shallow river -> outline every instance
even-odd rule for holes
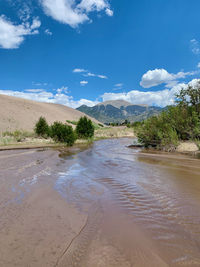
[[[129,139],[115,139],[95,142],[91,147],[78,153],[61,153],[56,165],[56,169],[51,170],[52,164],[46,172],[41,174],[42,181],[36,176],[26,187],[19,203],[24,201],[32,186],[39,183],[41,188],[47,182],[64,201],[82,214],[86,214],[86,218],[76,235],[56,256],[55,264],[30,263],[30,266],[78,266],[84,267],[117,266],[121,267],[130,266],[200,266],[200,160],[191,157],[162,153],[144,153],[136,149],[127,148],[133,141]],[[12,190],[17,190],[17,185],[12,185]],[[44,152],[35,152],[37,161],[37,155]]]

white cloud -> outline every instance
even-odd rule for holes
[[[152,105],[159,106],[163,107],[169,105],[173,105],[175,102],[175,96],[182,88],[186,88],[187,84],[183,83],[177,85],[170,89],[166,89],[161,91],[154,91],[142,92],[137,90],[133,90],[129,92],[125,93],[105,93],[102,97],[103,101],[112,100],[116,100],[120,99],[128,101],[134,104],[146,104],[150,106]],[[64,92],[67,87],[62,87],[57,89],[55,94],[48,92],[43,89],[28,89],[23,92],[18,91],[6,90],[0,90],[0,94],[24,98],[27,99],[42,102],[61,104],[74,108],[76,108],[82,105],[93,106],[100,102],[96,100],[94,101],[86,99],[74,100],[73,97],[66,94]],[[200,81],[199,79],[194,79],[188,83],[190,85],[195,88]]]
[[[50,16],[54,19],[62,23],[67,24],[74,28],[78,26],[78,25],[90,20],[88,16],[89,13],[95,11],[99,12],[101,11],[105,11],[105,12],[108,16],[112,16],[113,12],[110,8],[110,6],[107,0],[82,0],[77,3],[76,0],[40,0],[41,3],[45,13],[49,16]]]
[[[76,68],[72,71],[75,73],[83,73],[81,74],[85,77],[97,77],[101,79],[107,79],[109,78],[105,75],[96,74],[92,73],[87,70],[79,68]]]
[[[200,46],[199,41],[195,40],[197,39],[194,39],[190,40],[191,49],[193,53],[197,55],[200,54]]]
[[[86,73],[88,74],[84,74],[84,76],[89,77],[95,77],[96,75],[90,72]]]
[[[197,68],[200,68],[200,61],[197,66]]]
[[[36,93],[44,92],[43,91],[43,89],[26,89],[25,92]]]
[[[25,3],[19,3],[21,4],[20,8],[17,12],[20,19],[21,20],[24,22],[26,22],[30,19],[32,11],[31,12],[31,8],[27,2],[23,2]]]
[[[51,93],[46,91],[42,89],[28,89],[23,92],[18,91],[6,90],[0,90],[0,94],[11,96],[13,96],[35,101],[42,102],[52,103],[65,105],[74,108],[76,108],[82,105],[93,106],[99,103],[98,101],[93,101],[85,99],[75,100],[74,100],[72,96],[67,95],[64,93],[59,91],[59,89],[58,89],[56,94]]]
[[[38,18],[33,19],[33,20],[32,24],[28,23],[28,22],[20,24],[21,25],[16,25],[10,21],[4,16],[2,16],[4,15],[0,16],[0,47],[6,49],[11,49],[18,48],[20,45],[24,40],[26,35],[28,35],[39,34],[38,29],[41,25],[41,23]]]
[[[66,93],[67,95],[68,91],[68,87],[64,86],[60,88],[59,88],[55,91],[58,91],[56,92],[60,94],[61,93]]]
[[[48,29],[46,29],[45,31],[45,35],[46,34],[51,36],[53,33]]]
[[[155,86],[157,86],[161,84],[166,84],[166,87],[171,87],[176,85],[177,83],[178,85],[178,80],[181,79],[185,78],[187,76],[193,75],[196,73],[194,72],[178,72],[177,74],[173,74],[169,73],[164,69],[153,69],[155,70],[150,70],[145,73],[142,77],[142,79],[140,83],[141,86],[145,88],[149,88]]]
[[[97,77],[101,79],[108,79],[108,77],[104,75],[96,74],[89,72],[82,75],[85,77]]]
[[[107,8],[106,10],[106,14],[109,16],[113,16],[113,11],[111,9]]]
[[[84,81],[80,81],[81,86],[84,86],[88,84],[88,81],[82,80]]]
[[[34,18],[31,27],[30,25],[30,29],[34,30],[40,27],[41,25],[41,20],[40,22],[39,18]],[[28,26],[29,26],[29,23],[24,24]]]
[[[88,72],[84,69],[76,68],[72,71],[75,73],[79,73]]]
[[[186,88],[187,84],[183,83],[176,85],[170,89],[168,89],[157,91],[150,91],[144,92],[136,90],[133,90],[126,93],[106,93],[102,96],[103,100],[104,101],[121,99],[132,103],[133,104],[143,104],[159,106],[163,107],[169,105],[173,105],[175,102],[175,94],[177,94],[181,89],[182,88]],[[195,87],[199,80],[198,79],[194,79],[188,84],[190,85],[194,87]]]
[[[96,77],[103,79],[108,79],[108,77],[104,75],[96,75]]]

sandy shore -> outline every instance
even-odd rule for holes
[[[0,153],[0,185],[0,249],[1,253],[0,262],[0,266],[22,266],[54,266],[66,248],[79,233],[86,221],[87,215],[82,213],[68,203],[53,189],[51,181],[58,162],[58,152],[50,150],[38,152],[34,150],[23,151],[6,151]]]

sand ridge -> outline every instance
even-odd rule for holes
[[[38,102],[10,96],[0,95],[0,132],[11,131],[15,131],[16,129],[29,131],[33,131],[34,126],[36,122],[40,116],[44,116],[49,124],[53,123],[55,121],[60,121],[64,123],[67,120],[74,121],[78,121],[80,117],[86,115],[81,112],[72,108],[63,105],[57,104]],[[100,123],[94,119],[92,119],[95,123]]]

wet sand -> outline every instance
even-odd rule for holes
[[[85,150],[77,149],[72,153],[47,149],[37,149],[0,152],[0,266],[63,266],[100,267],[115,266],[119,267],[134,266],[200,266],[200,160],[185,156],[143,153],[136,149],[131,149],[126,146],[132,143],[132,139],[100,140]]]

